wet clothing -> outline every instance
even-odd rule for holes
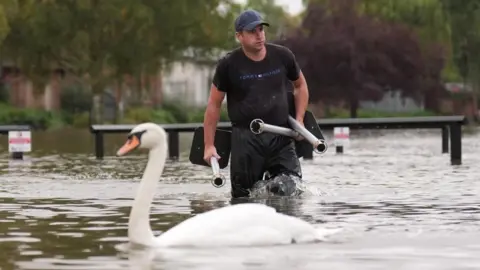
[[[257,118],[262,119],[265,123],[279,126],[288,127],[288,117],[292,111],[289,105],[288,91],[292,89],[291,82],[298,79],[300,71],[293,54],[288,48],[273,44],[266,44],[267,53],[264,59],[260,61],[253,61],[246,56],[241,47],[229,53],[219,61],[213,79],[213,84],[221,91],[225,92],[227,96],[227,108],[229,117],[232,123],[232,132],[230,174],[233,197],[243,197],[249,195],[249,191],[256,182],[262,179],[265,171],[273,176],[282,173],[301,177],[301,169],[295,149],[295,141],[291,138],[266,132],[258,135],[252,133],[249,127],[251,121]]]
[[[244,197],[249,195],[249,191],[257,181],[262,180],[266,171],[270,177],[274,177],[280,174],[293,175],[291,176],[301,177],[301,167],[295,151],[295,145],[293,140],[285,136],[270,133],[254,134],[248,129],[244,128],[234,127],[232,131],[232,136],[230,174],[232,189],[232,197]]]
[[[252,189],[251,194],[260,195],[260,196],[272,194],[283,196],[294,196],[303,194],[306,190],[306,186],[303,182],[300,177],[294,175],[281,173],[275,176],[266,180],[257,181],[254,185]]]

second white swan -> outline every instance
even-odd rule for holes
[[[150,224],[150,210],[157,184],[161,177],[165,165],[167,153],[167,139],[166,132],[159,125],[152,123],[142,123],[132,129],[125,144],[117,152],[117,156],[122,156],[138,148],[148,149],[148,161],[131,209],[128,226],[128,237],[130,242],[146,246],[155,247],[197,246],[237,246],[270,245],[313,242],[321,241],[331,231],[321,228],[317,228],[307,222],[297,218],[277,212],[274,208],[262,204],[252,203],[244,203],[228,206],[202,213],[184,221],[157,237],[153,234]]]

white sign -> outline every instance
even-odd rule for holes
[[[9,152],[31,152],[31,132],[29,131],[9,131],[8,136],[8,140]]]
[[[334,144],[337,146],[344,146],[349,144],[349,127],[335,127],[334,130]]]

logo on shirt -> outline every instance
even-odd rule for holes
[[[249,74],[241,75],[239,78],[242,80],[253,79],[257,79],[271,76],[282,73],[280,68],[278,68],[267,72],[255,74]]]

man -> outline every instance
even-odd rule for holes
[[[204,158],[208,163],[212,156],[220,158],[214,145],[214,137],[222,103],[226,94],[228,114],[232,124],[231,159],[230,169],[231,189],[232,197],[249,197],[249,191],[257,181],[261,180],[265,172],[272,176],[285,175],[301,178],[301,168],[295,149],[295,141],[291,138],[269,133],[255,134],[250,131],[249,126],[252,120],[258,118],[269,124],[288,127],[289,105],[287,94],[287,84],[292,82],[295,89],[294,101],[296,110],[295,115],[296,120],[303,124],[303,119],[308,103],[308,91],[306,82],[293,54],[287,47],[266,43],[265,38],[264,26],[269,26],[257,11],[248,10],[241,13],[235,21],[236,37],[242,46],[230,52],[219,60],[214,76],[209,99],[204,118],[204,139],[205,147]]]

